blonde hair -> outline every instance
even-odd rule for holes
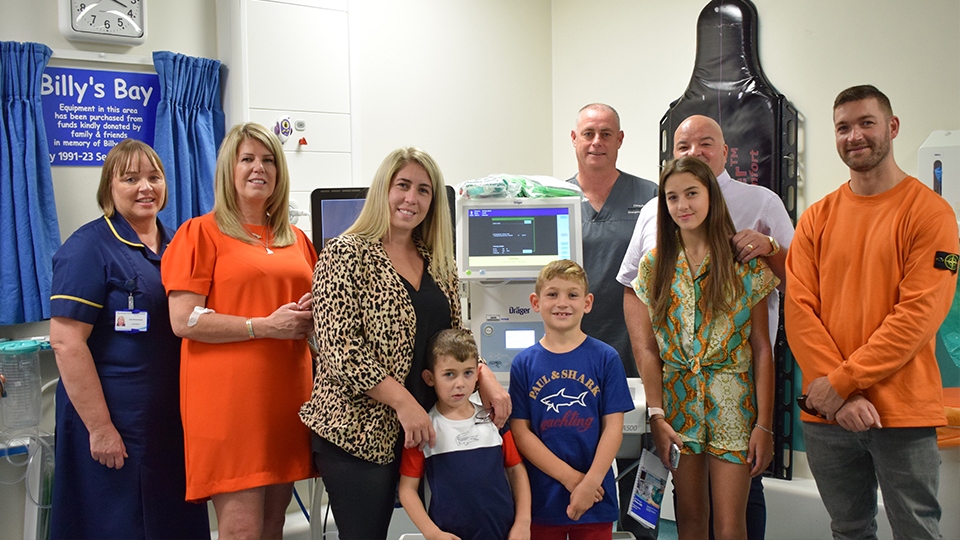
[[[736,262],[730,240],[736,230],[715,176],[707,164],[694,157],[685,157],[667,162],[661,172],[659,186],[657,224],[657,253],[654,265],[651,294],[652,300],[651,319],[654,324],[665,324],[673,294],[671,288],[676,270],[677,260],[683,247],[680,237],[680,230],[667,208],[665,184],[672,175],[680,173],[690,173],[703,185],[709,198],[708,213],[701,226],[705,228],[709,253],[711,259],[708,276],[702,282],[701,310],[708,313],[729,309],[734,298],[744,294],[743,282],[737,276]]]
[[[139,159],[141,155],[146,156],[148,160],[160,173],[164,181],[163,198],[159,206],[159,210],[164,210],[168,200],[168,193],[164,168],[158,155],[153,148],[141,141],[127,138],[123,140],[108,152],[101,170],[101,176],[97,194],[97,202],[106,217],[112,217],[115,213],[115,205],[112,192],[112,180],[130,171],[139,170]]]
[[[538,296],[547,282],[555,278],[560,278],[574,283],[582,287],[584,296],[589,293],[589,286],[587,276],[585,270],[578,264],[572,260],[564,259],[550,262],[540,270],[534,289]]]
[[[289,222],[289,199],[290,183],[288,166],[280,143],[272,131],[257,123],[236,124],[226,135],[218,153],[215,176],[215,201],[213,210],[216,222],[221,232],[233,238],[251,244],[258,243],[243,225],[234,180],[234,170],[238,157],[238,150],[244,140],[251,139],[262,143],[274,156],[276,168],[276,184],[273,192],[266,201],[265,210],[271,237],[270,244],[279,247],[290,246],[297,240]]]
[[[389,232],[390,224],[389,191],[393,180],[398,171],[409,163],[417,163],[424,168],[431,180],[433,194],[427,215],[414,231],[414,237],[420,239],[431,252],[430,269],[433,276],[449,276],[457,273],[453,254],[453,234],[445,184],[439,167],[431,156],[417,147],[406,147],[394,150],[384,158],[373,179],[364,204],[356,220],[344,233],[357,235],[372,241],[379,241]]]

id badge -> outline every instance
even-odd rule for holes
[[[115,311],[115,331],[119,332],[132,333],[146,332],[148,328],[148,314],[146,311],[134,310],[129,310],[125,311]]]

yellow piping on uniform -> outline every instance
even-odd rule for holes
[[[124,243],[134,247],[144,247],[144,244],[140,243],[133,243],[126,240],[119,235],[115,229],[110,219],[105,215],[104,218],[113,233],[117,239]],[[101,305],[97,307],[102,307]]]
[[[102,310],[103,306],[101,305],[78,297],[66,295],[52,295],[50,299],[52,300],[59,299],[71,300],[75,301],[95,307]]]

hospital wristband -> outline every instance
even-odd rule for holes
[[[665,413],[663,409],[658,407],[647,407],[648,418],[648,422],[654,420],[656,417],[665,418]]]
[[[246,323],[247,333],[250,339],[256,339],[256,338],[253,327],[252,318],[247,318]]]

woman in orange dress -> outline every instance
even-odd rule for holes
[[[183,223],[170,244],[162,261],[163,282],[169,297],[171,324],[175,333],[182,338],[181,409],[184,431],[188,500],[212,499],[218,520],[220,538],[280,538],[294,481],[316,475],[311,463],[310,432],[298,419],[299,406],[310,397],[312,378],[311,359],[306,338],[312,330],[311,278],[317,254],[305,234],[288,223],[289,174],[282,149],[274,134],[256,123],[235,126],[225,137],[217,160],[214,211]]]

